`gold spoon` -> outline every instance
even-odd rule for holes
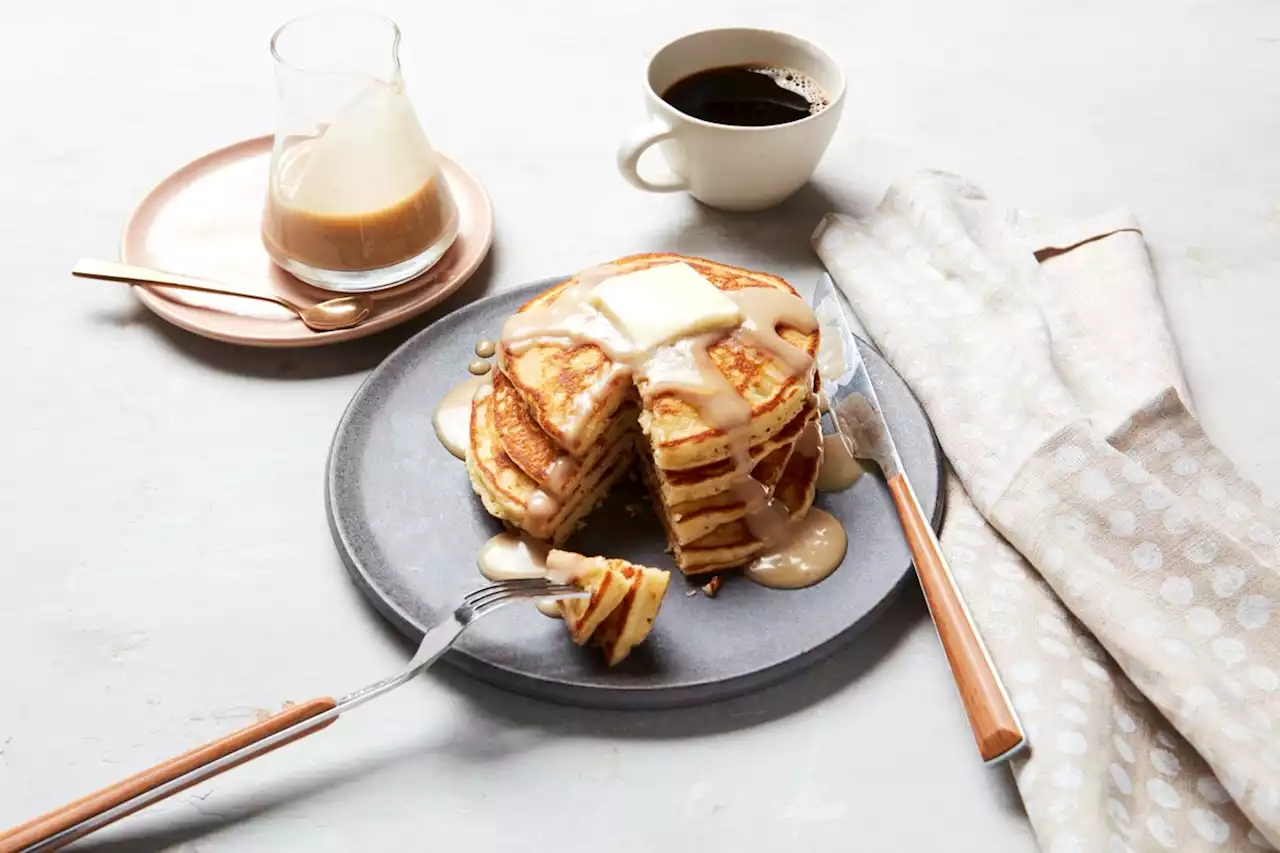
[[[71,271],[74,276],[131,283],[148,283],[207,293],[242,297],[274,303],[293,311],[304,324],[314,331],[329,331],[353,327],[368,318],[372,312],[374,302],[369,296],[353,295],[330,299],[308,306],[299,305],[280,296],[245,292],[211,281],[128,264],[90,259],[81,259]]]

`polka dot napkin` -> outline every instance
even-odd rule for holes
[[[816,250],[881,350],[911,385],[929,413],[952,468],[942,545],[1027,729],[1032,754],[1013,763],[1013,772],[1041,846],[1050,853],[1270,850],[1280,835],[1280,619],[1272,619],[1272,604],[1280,600],[1280,511],[1212,445],[1185,404],[1180,371],[1137,222],[1121,212],[1078,223],[1037,217],[993,204],[978,190],[952,174],[924,173],[894,186],[869,217],[828,216],[813,235]]]

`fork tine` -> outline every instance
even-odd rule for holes
[[[478,615],[489,612],[499,606],[513,601],[543,598],[560,598],[582,596],[585,592],[574,586],[566,584],[544,584],[540,586],[496,589],[483,596],[477,597],[467,605]]]
[[[544,578],[518,578],[494,583],[475,590],[464,597],[463,603],[473,607],[478,601],[493,595],[514,591],[546,589],[551,582]]]
[[[590,595],[589,592],[572,584],[553,584],[536,597],[551,597],[555,598],[574,597],[585,597]]]
[[[535,587],[525,587],[497,590],[490,594],[479,598],[471,605],[475,609],[483,609],[497,603],[501,603],[511,600],[561,596],[580,592],[577,588],[570,585],[556,584],[545,584]]]

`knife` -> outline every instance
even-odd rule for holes
[[[830,275],[823,274],[817,286],[813,304],[820,331],[818,365],[832,429],[851,456],[875,462],[884,474],[904,530],[918,577],[983,761],[995,765],[1025,750],[1027,743],[1020,721],[944,557],[937,538],[920,505],[904,469],[863,360],[861,348],[867,345],[854,335]]]

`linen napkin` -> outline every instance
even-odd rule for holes
[[[958,177],[928,172],[892,188],[876,211],[863,220],[831,215],[815,232],[815,247],[872,337],[921,398],[958,477],[950,479],[942,544],[1026,725],[1033,752],[1012,768],[1040,844],[1049,851],[1267,850],[1280,833],[1280,753],[1275,749],[1280,628],[1270,620],[1271,601],[1280,593],[1275,535],[1280,514],[1211,444],[1178,395],[1181,377],[1137,223],[1124,213],[1076,223],[1033,217],[994,204]]]

